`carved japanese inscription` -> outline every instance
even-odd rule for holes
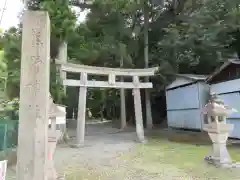
[[[50,34],[49,27],[50,27],[48,15],[46,12],[32,11],[25,11],[23,18],[22,52],[21,63],[21,74],[20,97],[19,123],[18,146],[17,180],[46,180],[47,176],[46,172],[47,166],[47,138],[48,116],[49,103],[48,102],[50,67]]]

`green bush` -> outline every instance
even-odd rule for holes
[[[18,120],[19,118],[19,99],[17,98],[12,99],[14,100],[7,101],[3,101],[0,105],[0,118],[4,119],[13,120]]]

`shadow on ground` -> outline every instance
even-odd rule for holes
[[[240,179],[240,174],[239,170],[218,169],[205,163],[202,159],[208,154],[211,149],[210,143],[198,134],[193,135],[190,133],[180,133],[182,137],[177,132],[167,132],[163,130],[154,130],[146,133],[150,142],[144,145],[136,143],[136,134],[133,128],[127,128],[125,132],[111,127],[111,124],[106,124],[93,124],[87,125],[86,132],[86,146],[78,149],[71,148],[65,144],[58,145],[55,155],[55,163],[59,174],[65,175],[67,180],[123,180],[128,179],[135,180],[144,180],[148,179],[155,180],[163,179],[168,180],[186,180],[191,179],[198,180],[229,180]],[[239,148],[231,147],[230,150],[233,158],[240,161]],[[12,168],[8,170],[8,176],[7,180],[15,179],[15,170]],[[70,129],[69,134],[74,142],[75,131]]]

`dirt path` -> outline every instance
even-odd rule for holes
[[[141,161],[141,158],[137,157],[135,159],[127,160],[123,160],[121,157],[122,155],[135,150],[137,145],[135,141],[136,136],[134,132],[126,132],[116,133],[117,130],[105,125],[101,125],[88,125],[86,133],[86,147],[78,149],[71,148],[66,145],[59,145],[56,151],[55,156],[55,164],[57,169],[60,174],[66,174],[74,178],[71,180],[75,180],[75,178],[76,174],[81,173],[82,177],[87,176],[89,177],[85,178],[82,179],[94,180],[96,179],[103,180],[109,179],[121,180],[125,180],[129,179],[133,180],[162,179],[170,180],[174,179],[179,180],[183,180],[192,179],[185,174],[185,173],[174,167],[170,165],[163,164],[158,173],[145,172],[141,167],[135,167],[139,163],[136,161]],[[15,171],[12,167],[8,172],[7,180],[15,179]],[[76,180],[82,180],[78,177]]]

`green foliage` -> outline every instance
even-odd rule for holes
[[[119,66],[120,61],[120,57],[122,57],[126,65],[130,66],[132,65],[130,53],[131,48],[127,49],[127,43],[132,39],[132,34],[131,23],[127,21],[132,12],[136,10],[133,7],[133,3],[126,0],[116,1],[109,0],[107,1],[95,1],[92,5],[91,12],[88,14],[87,19],[85,24],[81,24],[76,30],[78,34],[69,38],[69,57],[75,61],[80,62],[84,64],[92,64],[106,66],[111,66],[115,67]],[[119,52],[120,46],[122,50]],[[79,51],[75,51],[78,47]]]
[[[215,0],[217,1],[207,1],[194,10],[187,13],[182,12],[177,16],[179,20],[174,23],[169,25],[164,31],[165,36],[159,43],[158,49],[161,49],[166,52],[172,52],[173,53],[172,57],[178,62],[186,67],[186,63],[193,67],[197,67],[198,69],[193,68],[193,70],[198,73],[210,73],[219,61],[225,60],[227,57],[235,52],[239,52],[239,47],[236,47],[233,43],[237,41],[236,37],[239,33],[238,32],[240,25],[239,16],[240,18],[240,11],[239,2],[235,0],[231,1]],[[208,69],[205,71],[198,70],[204,66]],[[167,59],[171,57],[170,53],[167,55]],[[183,70],[181,71],[185,72],[188,70]]]
[[[0,118],[15,120],[18,120],[19,114],[19,99],[17,98],[15,98],[11,100],[6,100],[2,102],[1,101],[0,108]]]
[[[56,58],[58,53],[58,49],[61,43],[62,42],[67,40],[69,36],[75,32],[75,27],[77,18],[76,17],[76,13],[69,7],[68,2],[67,0],[29,0],[28,3],[28,9],[31,10],[43,10],[48,12],[50,17],[51,27],[51,56],[52,58]]]
[[[149,3],[146,6],[145,1],[130,1],[122,0],[118,1],[108,0],[106,1],[96,0],[90,5],[88,5],[91,9],[84,24],[80,24],[76,29],[76,34],[69,38],[69,47],[68,51],[70,59],[77,63],[113,67],[119,67],[121,57],[124,62],[124,67],[133,67],[142,68],[144,65],[143,55],[144,50],[143,27],[143,6],[149,10],[150,25],[149,26],[149,54],[150,66],[159,66],[160,68],[157,76],[151,79],[154,83],[154,91],[153,96],[157,96],[174,77],[175,73],[186,73],[209,74],[230,54],[236,51],[236,45],[233,45],[236,34],[239,19],[237,1],[225,1],[221,0],[213,1],[198,1],[186,0],[174,1],[163,8],[163,4],[155,3]],[[99,96],[93,105],[98,104],[101,98]],[[84,3],[78,3],[78,7],[86,7]],[[106,103],[110,98],[112,97],[106,96]]]
[[[5,79],[6,75],[7,67],[4,57],[4,51],[2,50],[0,50],[0,77],[1,79]]]
[[[70,9],[68,5],[68,1],[64,0],[46,0],[42,2],[41,3],[41,9],[44,10],[48,11],[50,17],[51,23],[51,35],[56,38],[61,42],[67,40],[68,37],[73,33],[74,33],[76,21],[76,17],[75,12],[74,12]]]
[[[12,98],[19,97],[19,92],[20,74],[20,70],[21,42],[21,30],[16,28],[10,28],[9,30],[5,32],[3,37],[4,47],[4,60],[6,64],[7,70],[7,75],[6,90],[8,97]]]
[[[4,61],[4,51],[2,50],[0,50],[0,71],[1,69],[0,73],[1,72],[5,71],[6,67],[6,65]]]
[[[94,116],[95,118],[99,118],[104,119],[102,118],[111,119],[116,119],[120,114],[120,101],[119,90],[113,89],[90,89],[90,90],[88,93],[88,105],[89,109]]]
[[[6,86],[7,72],[7,68],[4,58],[4,51],[0,50],[0,103],[5,97],[4,98],[5,94]]]
[[[165,6],[159,1],[149,1],[117,0],[95,0],[90,3],[80,3],[74,0],[67,1],[63,0],[30,0],[28,6],[29,10],[44,10],[48,11],[51,21],[51,56],[52,60],[51,71],[51,93],[57,103],[63,103],[65,99],[62,83],[57,69],[54,62],[57,56],[60,43],[64,41],[68,42],[68,55],[69,61],[80,64],[99,66],[116,67],[127,67],[140,68],[144,67],[144,20],[143,9],[146,8],[149,12],[149,66],[159,66],[160,68],[156,77],[152,78],[154,85],[154,93],[152,93],[153,98],[163,91],[165,87],[174,77],[176,73],[186,73],[209,74],[223,61],[230,55],[235,52],[240,53],[240,35],[239,31],[240,21],[240,15],[239,2],[236,0],[227,1],[221,0],[210,1],[212,0],[183,0],[171,1]],[[11,28],[0,37],[0,49],[4,50],[4,57],[0,59],[0,73],[7,72],[7,93],[9,98],[19,97],[20,61],[21,37],[21,27],[17,28]],[[119,106],[119,93],[115,90],[90,90],[88,94],[89,104],[89,108],[95,116],[107,110],[113,112],[110,116],[114,116],[114,109]],[[84,23],[77,24],[78,15],[72,10],[69,4],[74,4],[82,9],[91,8]],[[77,106],[78,90],[69,88],[67,104],[73,108]]]
[[[75,13],[71,11],[71,10],[68,6],[67,2],[63,0],[62,1],[46,0],[33,0],[28,2],[29,9],[34,10],[44,10],[48,11],[51,19],[51,56],[54,60],[58,53],[59,44],[67,39],[69,35],[73,33],[75,28],[76,18]],[[6,90],[8,98],[11,99],[19,96],[20,75],[21,49],[21,27],[16,28],[11,28],[2,35],[0,41],[0,45],[3,44],[4,54],[4,58],[0,60],[1,73],[3,68],[6,64],[7,70],[7,90]],[[64,98],[63,93],[63,86],[62,86],[56,71],[51,68],[51,72],[55,71],[51,75],[51,92],[57,103],[62,103]],[[4,64],[3,65],[3,60],[4,59]],[[0,84],[3,85],[3,83]]]
[[[57,70],[56,65],[53,63],[51,63],[50,70],[50,92],[52,96],[55,103],[59,104],[63,104],[67,103],[65,102],[66,97],[63,84],[62,85],[62,80],[60,76],[60,74]]]

